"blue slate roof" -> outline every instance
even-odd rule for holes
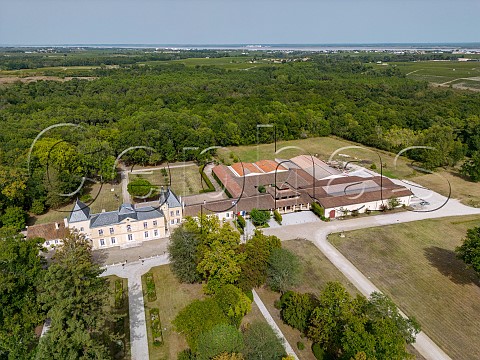
[[[117,224],[128,218],[129,218],[135,221],[143,221],[160,217],[164,217],[163,211],[155,207],[147,206],[136,209],[134,205],[126,203],[121,205],[117,211],[104,212],[96,214],[91,214],[89,207],[77,199],[73,209],[69,217],[68,222],[73,223],[81,221],[90,220],[90,228],[106,226]],[[182,206],[178,197],[168,188],[166,191],[162,190],[160,195],[159,204],[167,203],[169,208],[180,207]]]
[[[133,205],[127,204],[123,204],[118,211],[105,212],[97,214],[93,214],[90,220],[90,228],[93,228],[107,226],[117,224],[121,222],[127,218],[129,218],[135,221],[143,221],[157,218],[164,217],[162,210],[150,206],[142,207],[136,210]]]
[[[181,205],[180,201],[170,188],[169,187],[166,191],[162,190],[160,194],[159,202],[161,206],[162,205],[166,202],[169,208],[180,207],[181,207]]]
[[[79,200],[77,199],[73,208],[70,214],[68,221],[70,223],[78,222],[88,220],[90,217],[90,208],[85,204]]]

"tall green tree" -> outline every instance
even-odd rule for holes
[[[280,359],[287,354],[286,353],[281,340],[277,336],[273,329],[265,322],[252,322],[244,333],[244,341],[245,347],[243,353],[246,359],[253,360]]]
[[[222,287],[215,293],[214,298],[224,313],[230,320],[231,324],[237,327],[239,326],[243,316],[247,314],[251,309],[251,301],[240,289],[233,285],[229,284]]]
[[[467,176],[474,182],[479,182],[480,180],[480,151],[476,151],[476,152],[472,154],[471,158],[465,161],[461,168],[461,172],[462,174]]]
[[[226,324],[230,323],[217,303],[213,298],[208,298],[204,300],[195,300],[180,311],[174,320],[173,323],[177,331],[181,332],[185,335],[187,343],[194,353],[197,351],[197,342],[200,335],[209,331],[219,324]]]
[[[467,230],[467,234],[465,239],[463,240],[463,244],[457,247],[455,250],[458,258],[464,261],[466,265],[470,267],[480,276],[480,227],[475,227]]]
[[[258,287],[262,285],[266,282],[267,276],[268,262],[272,251],[277,248],[281,248],[281,243],[279,238],[275,236],[266,236],[260,231],[256,230],[253,237],[246,242],[244,249],[246,260],[241,264],[242,272],[239,281],[239,287],[244,291],[248,291],[255,287]]]
[[[240,234],[236,231],[226,222],[217,232],[211,233],[206,237],[206,243],[202,258],[198,265],[197,270],[203,275],[206,280],[204,291],[208,294],[213,294],[223,286],[227,284],[234,284],[239,279],[241,272],[241,265],[245,258],[245,254],[238,251],[240,238]]]
[[[171,262],[172,271],[181,282],[189,283],[193,283],[201,281],[201,277],[197,270],[197,266],[200,259],[199,244],[200,246],[200,239],[198,234],[187,229],[185,225],[182,225],[174,230],[171,235],[168,247],[169,258]]]
[[[288,291],[281,296],[281,305],[282,303],[281,317],[285,323],[303,332],[305,332],[307,328],[311,314],[317,303],[312,294],[302,294],[290,291]]]
[[[197,360],[209,360],[223,353],[239,353],[243,350],[244,344],[242,335],[235,326],[223,324],[218,324],[210,330],[200,335],[197,342]]]
[[[30,359],[37,340],[34,331],[35,327],[43,322],[45,315],[38,300],[38,292],[44,276],[45,259],[39,254],[42,250],[43,239],[38,238],[32,239],[27,239],[11,230],[1,228],[0,233],[0,353],[0,359],[18,360]]]
[[[269,257],[267,275],[267,284],[272,290],[282,292],[282,293],[288,290],[292,287],[298,284],[301,274],[301,265],[297,256],[287,249],[279,248],[275,248]]]
[[[111,359],[110,346],[115,337],[111,330],[110,323],[114,320],[107,308],[109,288],[106,278],[99,277],[104,270],[94,261],[90,241],[82,234],[75,232],[69,232],[63,240],[63,244],[56,252],[46,274],[40,297],[43,307],[51,321],[51,328],[40,341],[37,353],[37,359]]]

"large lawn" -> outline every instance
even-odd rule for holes
[[[433,174],[427,174],[421,175],[411,178],[411,180],[421,185],[434,190],[439,193],[445,196],[448,196],[449,190],[448,181],[450,184],[453,198],[458,199],[465,205],[476,207],[480,207],[480,186],[469,181],[458,174],[458,172],[447,170],[439,170]]]
[[[141,173],[137,173],[129,174],[129,179],[132,180],[138,177],[146,179],[154,185],[158,187],[164,186],[165,187],[171,185],[171,189],[179,196],[184,196],[198,194],[204,189],[208,188],[204,182],[199,171],[199,166],[187,164],[186,166],[178,167],[174,167],[176,164],[172,164],[170,171],[170,175],[164,176],[161,170],[150,170],[146,169]],[[170,181],[170,176],[171,178],[171,184]]]
[[[480,216],[469,216],[431,220],[359,230],[346,233],[346,237],[342,238],[337,234],[332,234],[329,239],[352,263],[378,287],[392,298],[399,307],[409,315],[415,316],[421,324],[424,331],[454,359],[480,359],[480,350],[477,343],[480,338],[480,279],[470,270],[466,270],[464,264],[454,256],[454,248],[460,244],[468,228],[480,225]]]
[[[161,360],[176,359],[178,353],[188,347],[184,336],[175,332],[172,327],[172,322],[178,312],[195,299],[204,298],[201,284],[183,284],[178,281],[171,271],[169,265],[165,265],[150,269],[154,276],[156,287],[157,300],[153,302],[149,302],[145,291],[146,287],[145,276],[142,277],[142,286],[144,290],[144,295],[146,316],[150,359],[155,360]],[[150,325],[149,308],[159,308],[160,319],[162,326],[164,343],[159,346],[154,346],[153,343]]]

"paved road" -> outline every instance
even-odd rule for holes
[[[292,356],[298,360],[298,358],[293,349],[285,337],[269,312],[258,295],[255,290],[252,290],[254,301],[269,325],[274,330],[278,337],[282,339],[284,347],[288,355]]]
[[[120,277],[128,279],[128,292],[129,306],[130,328],[131,360],[145,360],[149,359],[145,311],[143,293],[142,289],[141,276],[150,270],[152,267],[162,265],[169,264],[168,255],[163,255],[144,260],[144,262],[138,261],[132,263],[128,263],[124,266],[118,265],[107,266],[105,271],[102,276],[116,275]]]
[[[419,199],[428,199],[430,206],[422,208],[422,212],[405,212],[367,217],[342,221],[338,220],[327,223],[307,223],[278,228],[269,228],[264,230],[264,234],[277,236],[284,240],[299,238],[304,238],[313,242],[322,252],[356,287],[363,295],[368,296],[374,291],[380,290],[370,281],[347,259],[332,245],[327,240],[328,234],[332,233],[407,222],[451,216],[480,214],[480,209],[468,207],[455,200],[450,200],[440,209],[432,211],[444,203],[446,198],[425,188],[417,187],[412,184],[412,190]],[[413,345],[426,360],[447,360],[451,358],[422,331]]]

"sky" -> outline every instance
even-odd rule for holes
[[[254,0],[0,0],[0,45],[116,44],[296,44],[417,43],[480,42],[480,0]]]

